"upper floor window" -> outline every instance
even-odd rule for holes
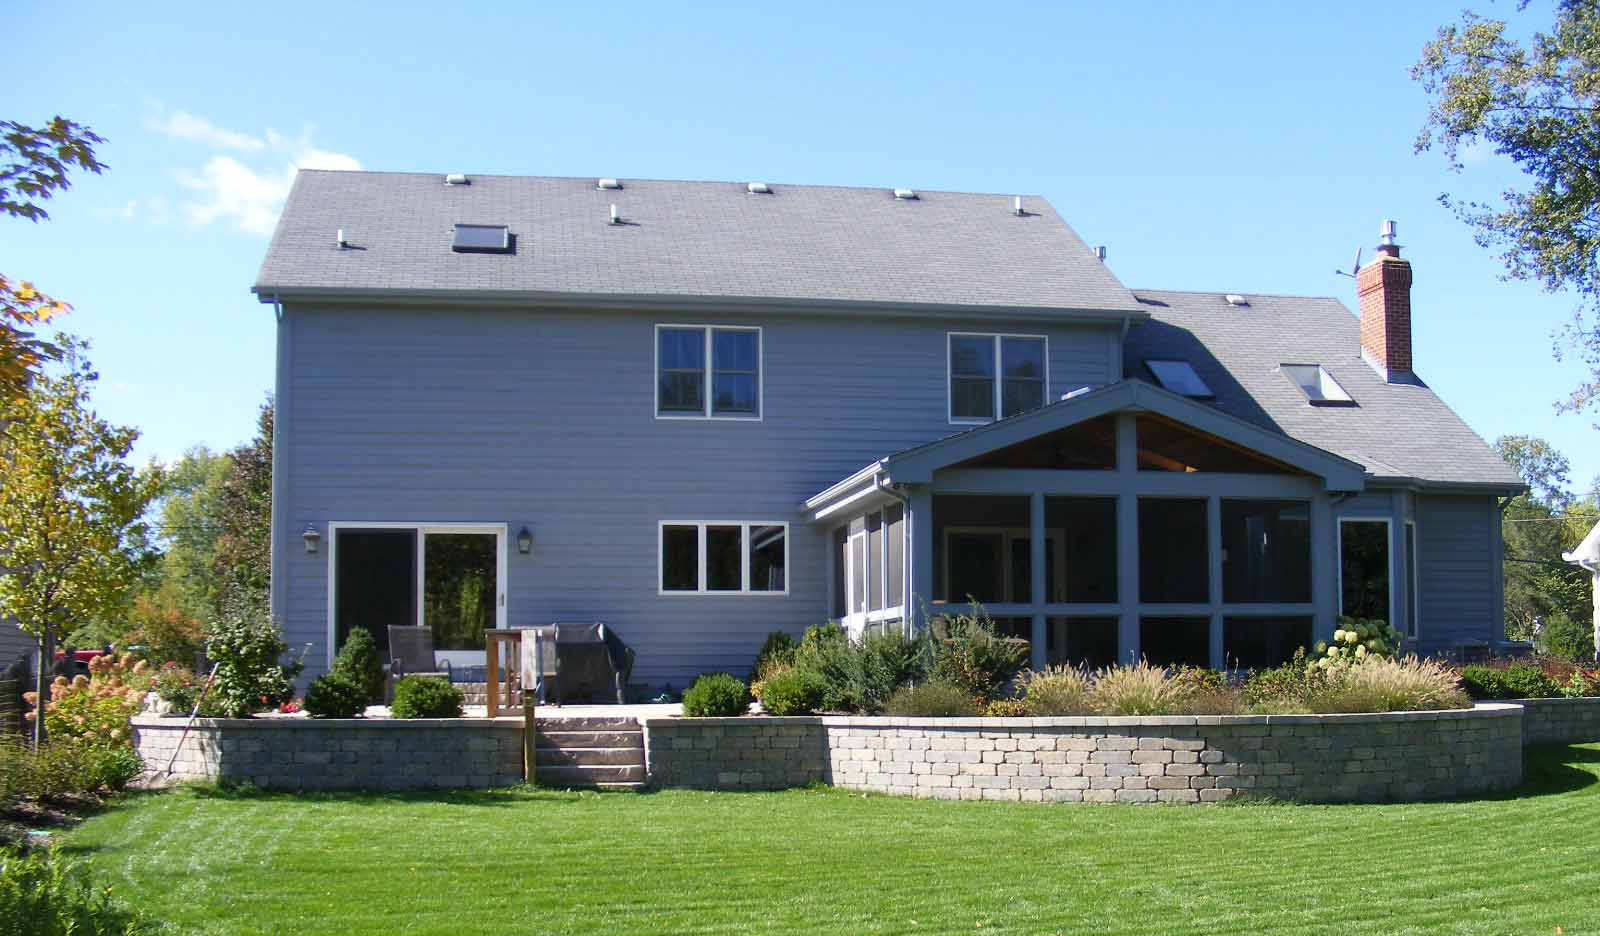
[[[1047,386],[1047,340],[1041,336],[957,333],[949,333],[949,419],[953,422],[984,422],[1012,416],[1043,405]]]
[[[662,325],[656,327],[656,415],[665,418],[761,418],[761,329],[753,327]]]

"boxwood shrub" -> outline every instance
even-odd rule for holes
[[[351,630],[333,663],[331,670],[342,674],[365,690],[365,704],[380,704],[383,700],[385,678],[377,645],[370,631],[363,627],[356,627]]]
[[[344,671],[334,669],[314,680],[308,687],[303,700],[303,709],[313,717],[340,718],[351,718],[362,714],[368,702],[367,690]]]
[[[723,717],[744,715],[748,710],[750,699],[748,691],[744,683],[727,673],[712,673],[700,676],[683,694],[683,714],[687,717]]]
[[[395,685],[391,712],[395,718],[456,718],[462,715],[464,698],[461,690],[442,679],[418,675],[404,676]]]
[[[790,669],[771,677],[761,684],[759,698],[764,710],[769,714],[779,716],[802,715],[809,714],[821,708],[827,685],[820,675],[805,669]]]

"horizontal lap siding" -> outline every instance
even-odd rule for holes
[[[828,614],[825,534],[801,525],[798,503],[875,459],[956,431],[946,420],[945,333],[950,330],[991,330],[1050,334],[1051,396],[1112,380],[1109,330],[1015,324],[990,327],[896,319],[736,318],[727,323],[764,326],[764,419],[760,422],[658,420],[654,418],[654,325],[667,322],[718,323],[712,317],[398,308],[292,307],[286,452],[289,494],[285,523],[286,624],[292,644],[313,643],[312,671],[325,660],[327,552],[306,556],[297,536],[310,523],[325,532],[329,520],[506,522],[513,538],[524,523],[534,532],[532,555],[508,555],[508,623],[516,627],[574,619],[608,620],[639,652],[635,681],[679,686],[701,670],[726,669],[742,675],[767,632],[778,627],[796,632]],[[657,522],[663,520],[790,521],[790,590],[785,596],[657,596]]]
[[[1498,599],[1497,579],[1501,574],[1501,557],[1496,554],[1495,525],[1500,521],[1494,498],[1481,496],[1418,496],[1416,500],[1420,577],[1421,625],[1420,640],[1423,651],[1432,652],[1468,641],[1498,640],[1503,634],[1503,621]]]

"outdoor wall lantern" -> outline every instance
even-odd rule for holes
[[[517,546],[520,554],[525,555],[530,554],[533,541],[531,532],[525,524],[521,529],[517,537]]]
[[[302,536],[304,541],[306,554],[315,555],[318,551],[321,537],[319,533],[313,525],[308,524]]]

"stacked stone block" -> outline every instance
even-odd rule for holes
[[[1525,745],[1546,744],[1576,744],[1600,742],[1600,698],[1587,697],[1583,698],[1523,699],[1512,702],[1523,707],[1523,739]]]
[[[146,763],[150,782],[161,783],[201,780],[249,783],[268,790],[400,790],[497,787],[521,783],[523,774],[521,719],[316,720],[308,719],[199,719],[184,742],[169,776],[166,769],[183,731],[185,719],[142,716],[133,719],[134,743]]]
[[[1312,802],[1420,800],[1511,789],[1521,782],[1521,711],[1513,705],[1486,705],[1466,711],[1322,716],[1177,716],[1132,718],[910,719],[906,718],[652,719],[645,721],[651,781],[659,785],[720,789],[775,789],[818,781],[846,788],[929,798],[1072,802],[1203,803],[1245,794]]]

